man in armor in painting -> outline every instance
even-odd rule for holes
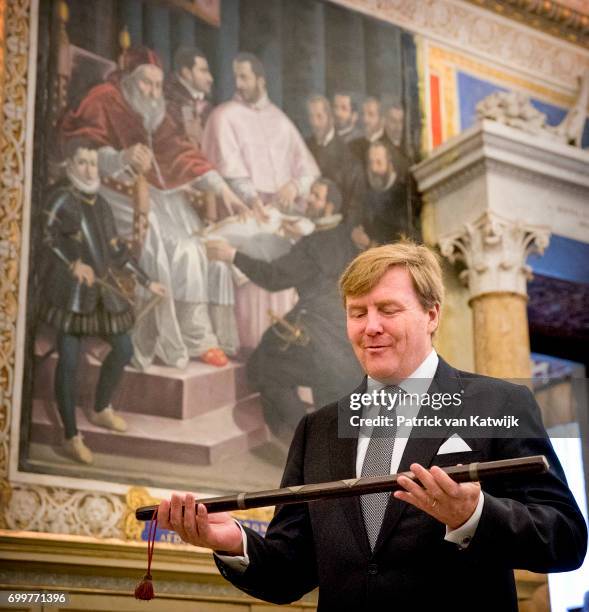
[[[65,434],[63,449],[68,456],[88,465],[94,460],[76,427],[76,377],[82,338],[89,336],[99,336],[113,347],[102,364],[96,389],[94,408],[87,417],[93,424],[118,432],[126,431],[127,425],[123,418],[114,412],[111,400],[126,365],[133,356],[133,348],[128,333],[134,323],[134,313],[117,276],[123,273],[130,274],[143,289],[165,298],[167,291],[164,286],[151,280],[131,256],[124,241],[117,234],[112,213],[108,204],[98,193],[100,183],[96,148],[88,142],[73,140],[67,144],[66,178],[56,186],[49,196],[45,210],[44,229],[44,245],[47,253],[42,274],[43,298],[40,308],[40,318],[57,330],[57,349],[59,356],[54,379],[55,395]]]

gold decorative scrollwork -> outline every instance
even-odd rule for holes
[[[5,479],[0,479],[0,529],[4,529],[7,527],[7,523],[5,515],[5,511],[8,507],[11,499],[12,489],[9,481]]]
[[[159,500],[150,495],[146,488],[140,487],[131,487],[127,492],[125,496],[125,501],[126,507],[120,521],[119,526],[124,539],[131,540],[141,540],[141,534],[145,524],[135,519],[135,511],[138,507],[157,504]]]
[[[239,520],[249,520],[262,522],[266,523],[270,522],[273,516],[274,510],[273,508],[257,508],[253,509],[243,510],[231,512],[231,516]]]
[[[27,75],[29,28],[29,0],[0,1],[0,48],[7,51],[0,58],[0,90],[4,93],[0,111],[0,328],[0,477],[8,473],[10,414],[14,392],[14,376],[16,341],[16,323],[18,307],[18,284],[19,264],[21,260],[23,195],[24,191]]]

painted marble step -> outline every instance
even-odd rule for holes
[[[258,395],[254,394],[234,403],[182,420],[172,418],[127,412],[118,412],[128,423],[128,430],[120,434],[96,426],[88,421],[82,408],[77,410],[77,426],[89,448],[94,451],[127,457],[161,457],[171,462],[210,465],[252,449],[269,440],[269,432],[264,420]],[[36,399],[33,403],[33,410],[30,441],[61,446],[63,433],[55,405],[51,402]]]
[[[152,365],[144,372],[127,366],[113,398],[113,407],[124,412],[179,419],[189,419],[201,414],[216,410],[226,405],[234,403],[252,393],[247,384],[244,364],[233,360],[226,366],[218,368],[193,359],[184,370],[164,366]],[[80,360],[78,379],[78,394],[77,405],[89,409],[93,406],[94,390],[97,383],[101,362],[91,353],[86,352]],[[53,381],[57,358],[56,353],[44,358],[37,356],[35,366],[33,398],[41,400],[52,400],[54,396]]]

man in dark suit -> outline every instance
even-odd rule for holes
[[[312,589],[319,586],[319,610],[340,611],[420,610],[437,609],[516,612],[517,604],[513,571],[516,567],[538,572],[567,571],[580,566],[587,550],[587,529],[541,422],[537,404],[526,387],[456,370],[440,358],[432,347],[432,336],[437,329],[444,290],[440,266],[435,255],[427,248],[407,241],[367,250],[350,263],[339,284],[345,300],[348,337],[367,376],[354,393],[386,392],[390,400],[376,409],[380,417],[398,400],[397,416],[402,416],[401,399],[417,391],[419,405],[408,408],[424,420],[441,417],[442,425],[422,430],[416,421],[407,427],[391,426],[387,432],[375,427],[349,434],[350,414],[374,415],[374,405],[366,406],[361,413],[354,409],[360,396],[352,394],[302,419],[292,443],[282,482],[283,487],[411,469],[423,487],[405,477],[398,478],[403,490],[393,493],[279,506],[265,536],[238,526],[227,513],[208,516],[202,504],[195,515],[193,495],[175,496],[160,505],[159,525],[175,529],[185,541],[214,549],[221,573],[248,594],[277,603],[293,602]],[[439,466],[544,454],[551,465],[548,473],[519,479],[507,477],[484,483],[454,483]],[[481,434],[450,420],[471,415],[499,418],[509,416],[519,420],[522,428],[509,435],[499,425]],[[449,396],[454,400],[440,409],[433,400]],[[182,519],[182,501],[187,509]]]

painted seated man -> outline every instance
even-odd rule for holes
[[[56,399],[65,432],[64,451],[78,462],[91,464],[94,458],[77,430],[75,410],[76,398],[76,376],[82,338],[89,336],[100,337],[111,345],[112,349],[102,364],[96,389],[94,409],[88,416],[93,424],[118,432],[126,431],[127,425],[123,418],[114,412],[111,400],[126,365],[133,357],[133,347],[128,332],[134,324],[134,312],[119,283],[117,275],[129,273],[136,282],[152,293],[165,298],[167,291],[164,286],[151,280],[129,254],[125,242],[118,238],[110,206],[98,193],[100,183],[96,148],[87,142],[74,140],[67,144],[66,179],[58,184],[49,196],[45,211],[44,228],[44,253],[42,274],[43,300],[40,309],[40,317],[58,331],[57,348],[59,356],[54,383]]]
[[[244,203],[239,200],[198,148],[187,137],[182,126],[171,116],[162,91],[164,74],[160,58],[148,47],[136,47],[126,51],[122,68],[109,75],[107,81],[91,88],[77,107],[68,111],[60,123],[60,136],[65,141],[82,136],[98,146],[98,160],[102,183],[100,192],[111,207],[119,234],[126,238],[133,234],[135,202],[133,195],[139,185],[147,183],[148,227],[139,262],[148,275],[169,287],[170,299],[162,300],[137,324],[132,335],[135,366],[144,369],[156,358],[164,364],[185,369],[190,358],[198,358],[210,365],[223,366],[228,363],[227,355],[234,355],[238,347],[234,310],[234,295],[231,275],[228,266],[207,260],[204,248],[197,235],[204,225],[191,202],[196,191],[216,196],[230,214],[247,211]]]

